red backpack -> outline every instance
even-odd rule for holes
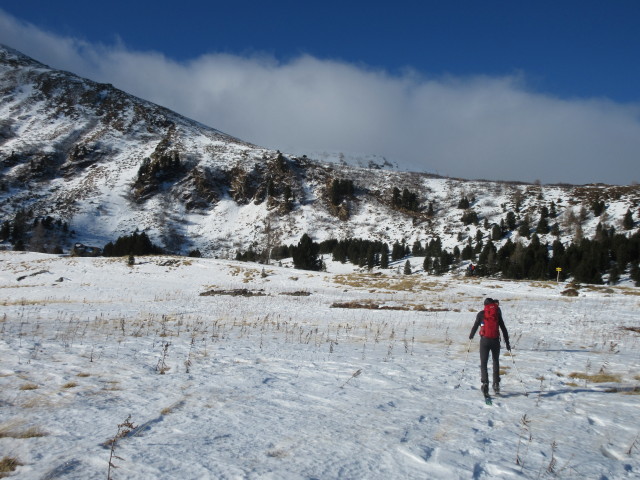
[[[482,325],[480,329],[480,336],[488,338],[499,338],[498,306],[494,303],[492,303],[484,306],[484,319]]]

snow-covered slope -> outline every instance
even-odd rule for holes
[[[20,463],[11,479],[105,479],[112,460],[111,478],[116,479],[398,479],[549,479],[553,478],[638,479],[640,456],[638,397],[640,386],[638,288],[586,287],[574,299],[559,295],[566,285],[549,282],[510,282],[454,276],[434,277],[394,275],[393,269],[379,275],[306,272],[272,266],[261,266],[229,261],[166,256],[142,258],[132,267],[121,259],[76,258],[0,251],[0,456]],[[478,343],[467,338],[484,296],[499,298],[515,356],[501,352],[502,396],[486,407],[479,389]],[[129,418],[135,430],[118,438],[119,428]],[[114,458],[109,450],[116,437]]]
[[[547,186],[453,179],[383,168],[393,161],[375,162],[367,168],[281,153],[252,145],[113,88],[47,67],[11,49],[0,46],[0,219],[11,220],[21,208],[29,212],[32,218],[48,216],[67,222],[74,234],[63,240],[65,252],[75,241],[99,246],[137,229],[145,230],[153,241],[173,253],[184,253],[197,248],[206,256],[232,258],[238,250],[264,250],[274,245],[296,243],[305,232],[315,240],[359,238],[389,242],[420,240],[423,244],[438,235],[446,248],[464,247],[470,239],[490,238],[492,225],[501,223],[509,211],[516,212],[520,224],[527,216],[535,229],[542,208],[554,206],[556,214],[549,223],[558,223],[559,235],[566,243],[577,234],[575,218],[580,218],[580,234],[592,237],[599,222],[618,228],[627,209],[633,210],[637,230],[640,186]],[[392,205],[393,188],[417,194],[418,209],[407,210]],[[330,188],[334,180],[352,180],[355,191],[332,203]],[[478,214],[479,224],[464,225],[458,204],[463,197],[470,198],[470,208]],[[605,202],[605,216],[595,216],[590,208],[595,200]],[[512,230],[497,243],[518,236]],[[556,238],[544,235],[542,242]]]

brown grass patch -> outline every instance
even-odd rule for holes
[[[562,297],[563,296],[572,297],[576,297],[580,294],[579,293],[576,289],[570,288],[561,292]]]
[[[573,372],[568,375],[569,378],[585,380],[594,383],[619,383],[621,380],[621,376],[617,375],[603,373],[591,374],[577,372]]]
[[[247,297],[260,296],[266,296],[265,292],[259,291],[253,291],[246,289],[235,289],[231,290],[211,290],[200,293],[200,296],[214,296],[218,295],[239,296]]]
[[[66,383],[61,387],[64,389],[69,389],[77,387],[79,385],[75,382],[71,381]]]
[[[371,300],[364,300],[360,301],[340,302],[335,302],[329,307],[333,308],[354,309],[387,310],[400,311],[439,312],[446,312],[451,311],[450,309],[438,307],[428,307],[424,305],[385,305],[376,303]]]
[[[639,296],[640,296],[640,289],[631,287],[617,287],[618,291],[624,295]]]
[[[624,327],[619,327],[623,330],[631,331],[636,333],[640,333],[640,327],[634,327],[622,326]]]
[[[378,274],[344,274],[334,276],[334,281],[338,284],[371,291],[373,289],[377,290],[398,291],[443,291],[447,286],[436,282],[424,281],[423,277],[416,275],[408,275],[400,277],[382,276]]]
[[[608,393],[621,393],[627,395],[640,395],[640,386],[633,386],[631,387],[618,387],[610,388],[605,391]]]

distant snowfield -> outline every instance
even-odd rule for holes
[[[124,259],[56,257],[31,253],[0,252],[0,457],[14,457],[22,463],[13,476],[24,479],[82,479],[107,477],[110,443],[127,417],[137,428],[117,441],[111,474],[112,479],[439,479],[638,478],[640,474],[640,355],[640,289],[629,287],[582,287],[578,298],[559,295],[566,285],[549,282],[511,282],[448,276],[398,275],[395,268],[379,274],[353,273],[351,266],[329,263],[329,273],[308,272],[254,264],[174,257],[139,257],[131,268]],[[486,407],[479,390],[478,337],[472,343],[467,359],[469,330],[485,296],[499,298],[516,356],[501,356],[503,396]]]

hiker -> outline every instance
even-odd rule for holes
[[[480,329],[480,355],[481,375],[482,391],[486,398],[489,394],[489,390],[488,385],[489,381],[487,367],[489,354],[491,351],[493,362],[493,389],[496,394],[500,394],[500,379],[499,364],[500,342],[500,329],[504,338],[507,351],[511,351],[508,333],[502,317],[501,309],[499,307],[499,301],[487,297],[484,302],[484,309],[477,313],[476,320],[470,332],[469,340],[472,340],[479,327]]]

